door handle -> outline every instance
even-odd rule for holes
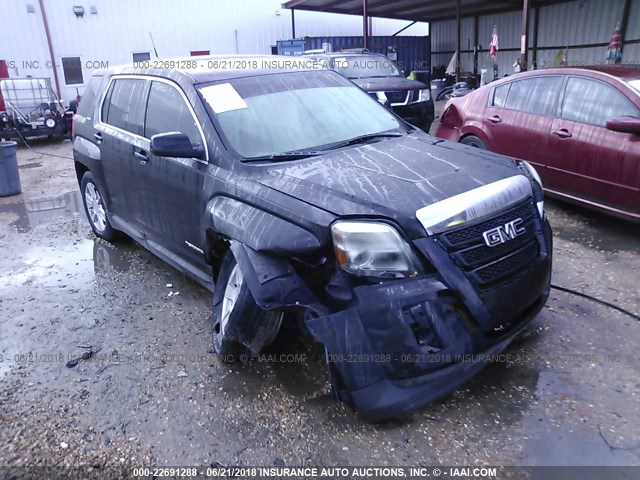
[[[494,115],[488,119],[491,123],[496,124],[501,123],[501,117],[497,115]]]
[[[134,155],[139,159],[141,164],[145,166],[148,161],[149,160],[147,154],[143,151],[134,151]]]
[[[94,137],[98,142],[102,142],[103,138],[102,133],[98,132],[96,133],[94,133]]]
[[[551,133],[561,138],[571,138],[572,136],[572,134],[566,129],[562,129],[554,131]]]

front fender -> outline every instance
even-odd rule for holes
[[[236,241],[258,252],[266,252],[277,255],[305,255],[320,249],[322,243],[313,233],[281,217],[230,197],[219,196],[212,199],[209,203],[206,210],[206,224],[211,227],[219,234]]]
[[[310,291],[288,260],[256,251],[238,242],[231,242],[231,250],[242,272],[245,281],[256,303],[260,308],[269,309],[292,307],[305,307],[321,313],[325,313],[326,308],[320,305],[314,294]],[[213,301],[214,306],[223,299],[224,288],[215,289]]]

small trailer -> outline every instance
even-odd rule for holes
[[[67,109],[53,89],[49,78],[5,78],[0,80],[0,139],[23,138],[39,136],[58,137],[64,137],[70,133],[73,115],[77,109],[77,103],[74,99]]]

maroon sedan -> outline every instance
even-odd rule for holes
[[[526,160],[536,168],[549,194],[640,223],[640,69],[621,67],[589,67],[540,70],[513,75],[485,86],[464,97],[451,100],[444,109],[436,135],[441,138],[470,145]]]

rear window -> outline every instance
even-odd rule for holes
[[[93,115],[94,109],[98,94],[98,90],[102,81],[103,77],[92,77],[89,82],[81,98],[78,108],[78,114],[90,119]]]
[[[116,79],[111,86],[111,90],[105,101],[102,112],[102,121],[108,124],[126,131],[139,135],[143,135],[144,125],[144,118],[147,81],[143,80],[125,78],[123,79]]]
[[[551,115],[555,113],[557,99],[562,82],[562,78],[558,76],[546,76],[512,82],[505,104],[505,108],[531,113],[546,115]]]
[[[373,56],[355,56],[335,57],[333,60],[334,69],[339,73],[348,78],[369,78],[380,77],[399,76],[400,73],[392,61],[383,56],[371,55]]]
[[[510,84],[506,84],[502,85],[495,88],[492,106],[502,108],[505,106]]]

